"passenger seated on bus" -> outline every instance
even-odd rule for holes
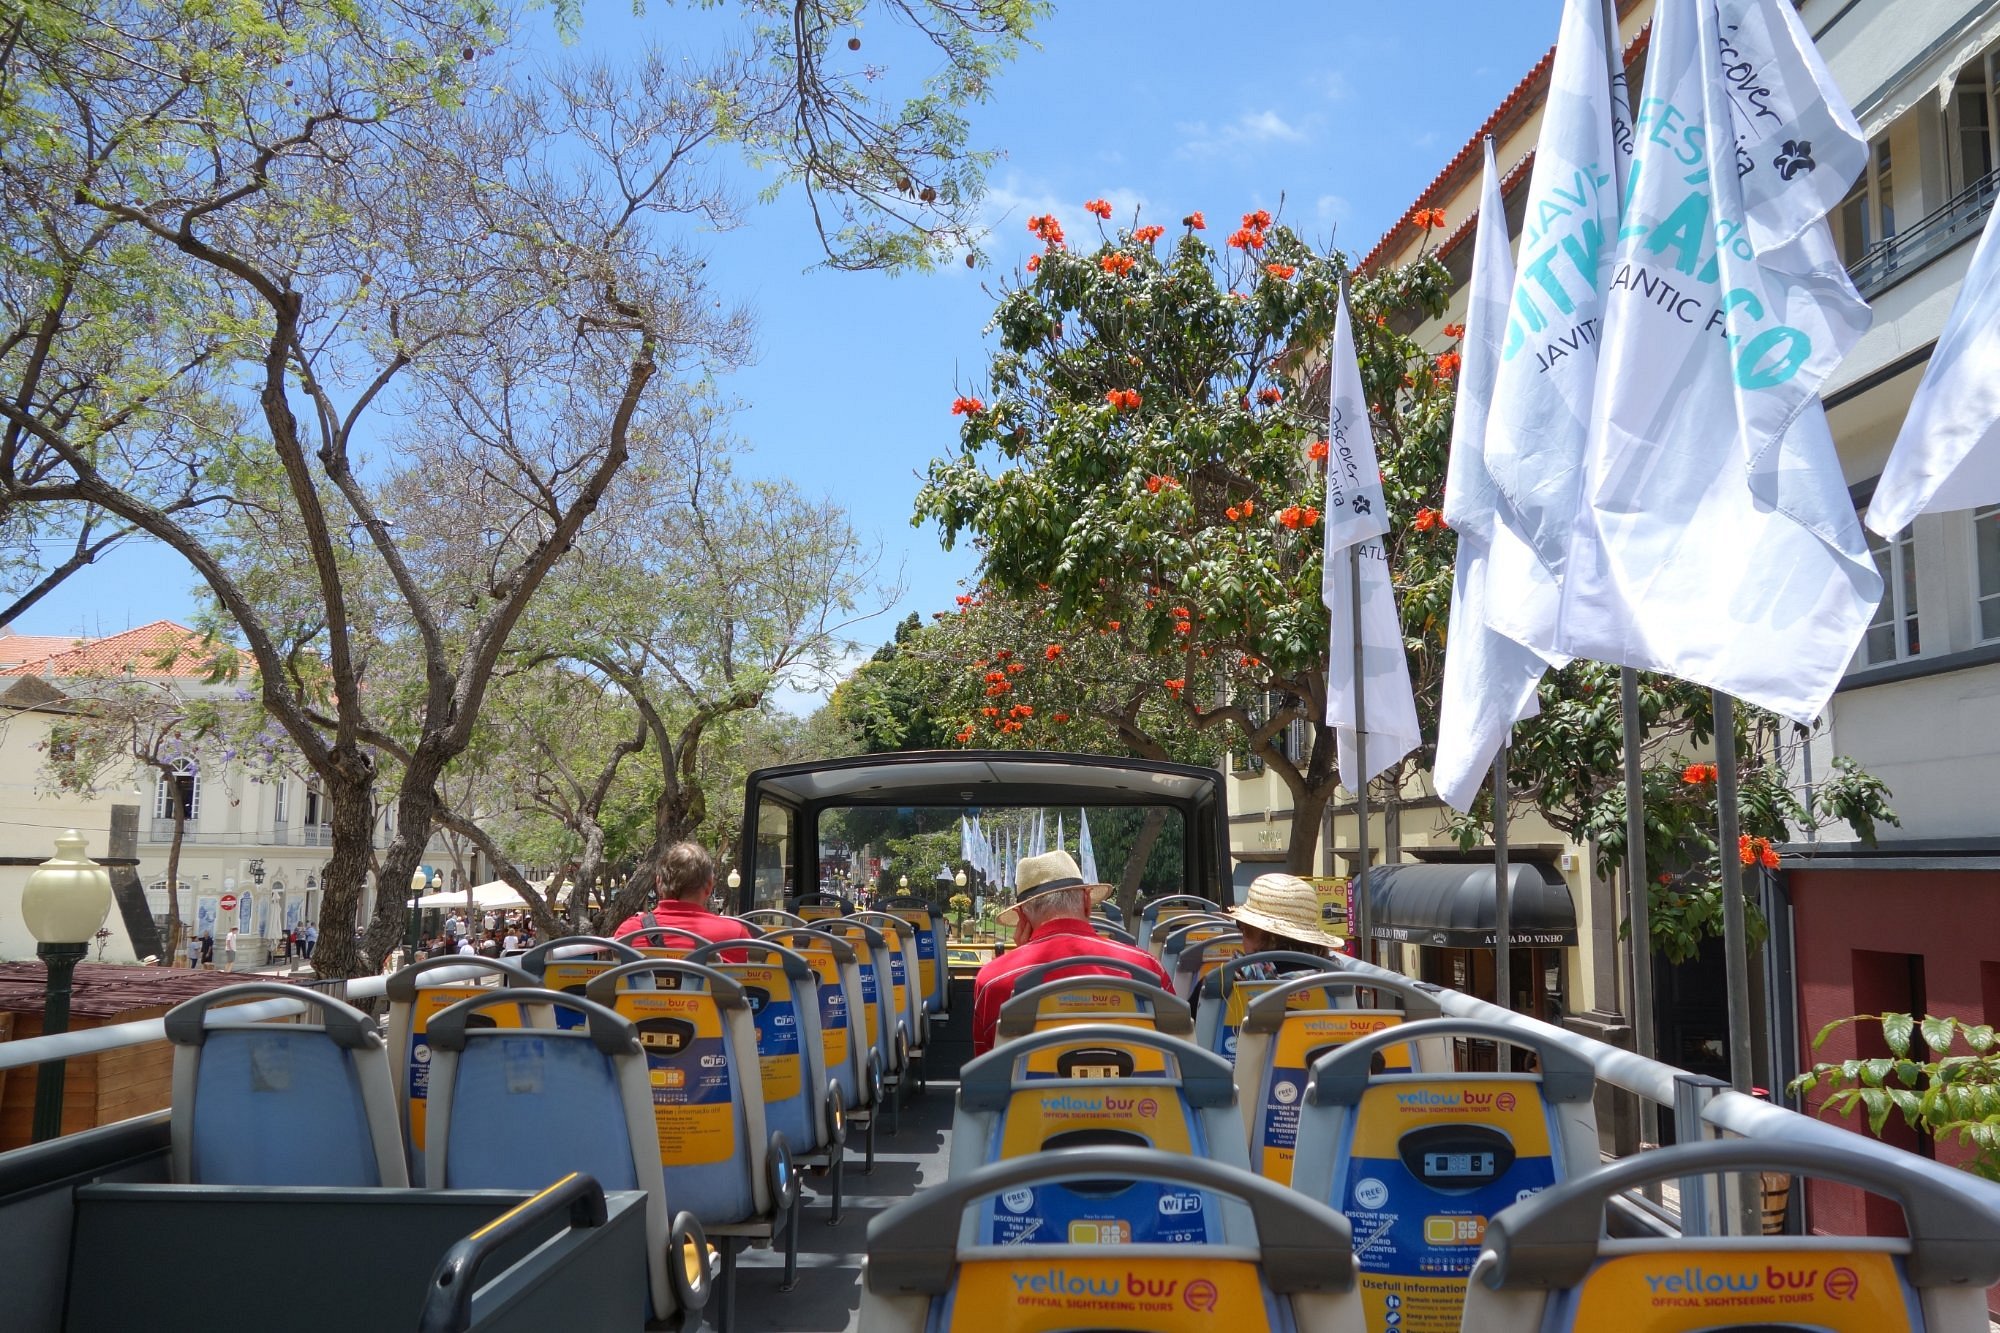
[[[1226,911],[1238,923],[1245,955],[1279,951],[1305,952],[1324,957],[1344,947],[1345,941],[1323,930],[1318,892],[1304,880],[1292,874],[1280,872],[1258,876],[1249,887],[1244,902]],[[1238,974],[1244,980],[1268,980],[1304,969],[1280,968],[1261,963],[1245,966]]]
[[[663,855],[657,870],[659,889],[658,903],[627,918],[612,934],[614,938],[650,927],[672,927],[691,932],[711,942],[753,938],[755,933],[744,922],[709,911],[709,901],[715,887],[715,865],[707,850],[697,843],[689,841],[676,844]],[[745,962],[742,956],[726,957],[729,962]]]
[[[1094,955],[1122,958],[1146,969],[1162,989],[1171,990],[1171,980],[1149,952],[1098,936],[1089,918],[1091,908],[1111,895],[1109,884],[1086,884],[1073,857],[1061,850],[1021,859],[1017,868],[1017,902],[999,912],[998,923],[1015,931],[1015,947],[982,966],[975,979],[974,1055],[985,1053],[994,1046],[1000,1007],[1012,991],[1006,980],[1023,969],[1067,957]],[[1100,970],[1085,963],[1074,971],[1052,974],[1051,980],[1066,975],[1091,975]]]

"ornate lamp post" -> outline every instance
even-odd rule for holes
[[[740,909],[738,894],[742,883],[742,879],[738,869],[732,866],[726,878],[726,884],[729,891],[729,900],[727,905],[732,913]]]
[[[85,838],[73,828],[56,838],[57,855],[30,874],[22,899],[23,922],[37,940],[37,953],[47,968],[43,1032],[45,1036],[68,1030],[74,968],[86,955],[89,943],[107,916],[113,899],[109,873],[87,857]],[[39,1065],[32,1131],[36,1143],[60,1136],[66,1062],[59,1058]]]

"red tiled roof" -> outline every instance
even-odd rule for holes
[[[0,675],[35,675],[49,677],[109,676],[128,672],[139,677],[203,678],[209,674],[213,660],[201,633],[168,620],[160,620],[114,635],[92,640],[64,640],[60,651],[46,653],[0,670]],[[0,648],[8,641],[0,638]],[[161,665],[171,655],[171,663]]]
[[[75,647],[79,641],[75,636],[22,635],[0,631],[0,667],[9,667],[44,659]]]
[[[1404,215],[1383,235],[1357,266],[1367,270],[1390,249],[1415,231],[1414,215],[1444,197],[1445,187],[1474,170],[1486,137],[1517,113],[1524,115],[1535,107],[1545,94],[1556,48],[1551,47],[1408,207]],[[1502,190],[1505,195],[1526,179],[1534,154],[1532,147],[1504,176]],[[1441,260],[1472,233],[1476,223],[1476,210],[1436,251]],[[1627,68],[1648,49],[1651,24],[1645,24],[1622,54]],[[1633,6],[1626,0],[1618,6],[1621,16]]]

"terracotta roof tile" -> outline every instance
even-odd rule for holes
[[[1464,174],[1476,172],[1484,138],[1517,114],[1526,115],[1544,98],[1556,48],[1551,47],[1408,207],[1403,216],[1381,237],[1357,266],[1365,270],[1415,231],[1414,214],[1441,201],[1448,187]],[[1504,174],[1503,195],[1525,181],[1535,152],[1532,148]],[[1649,21],[1626,47],[1622,57],[1628,69],[1648,48],[1651,26]],[[1476,223],[1476,209],[1438,249],[1441,259],[1472,233]],[[1618,6],[1621,16],[1632,7],[1628,0]]]
[[[0,675],[62,677],[118,675],[127,672],[140,677],[204,678],[210,671],[211,655],[203,649],[203,636],[197,631],[168,620],[160,620],[96,640],[61,640],[60,648],[0,669]],[[170,653],[177,654],[171,664],[163,667],[160,662]],[[0,648],[8,642],[0,637]]]
[[[112,1018],[138,1011],[156,1010],[226,985],[265,978],[219,972],[198,972],[160,967],[81,963],[75,969],[71,1012],[80,1017]],[[0,1011],[40,1014],[44,1006],[46,970],[40,962],[0,963]]]

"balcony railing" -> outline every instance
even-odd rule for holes
[[[330,847],[333,841],[331,825],[311,825],[296,829],[280,825],[267,829],[232,832],[201,831],[189,825],[184,834],[183,845],[289,846],[294,844],[307,847]],[[168,844],[173,839],[173,820],[164,818],[150,820],[144,831],[144,841],[150,844]],[[386,841],[378,832],[377,845],[386,845]]]
[[[1870,247],[1849,268],[1850,275],[1861,296],[1871,298],[1958,244],[1976,236],[2000,191],[2000,168],[1974,181],[1950,200],[1908,228]]]

